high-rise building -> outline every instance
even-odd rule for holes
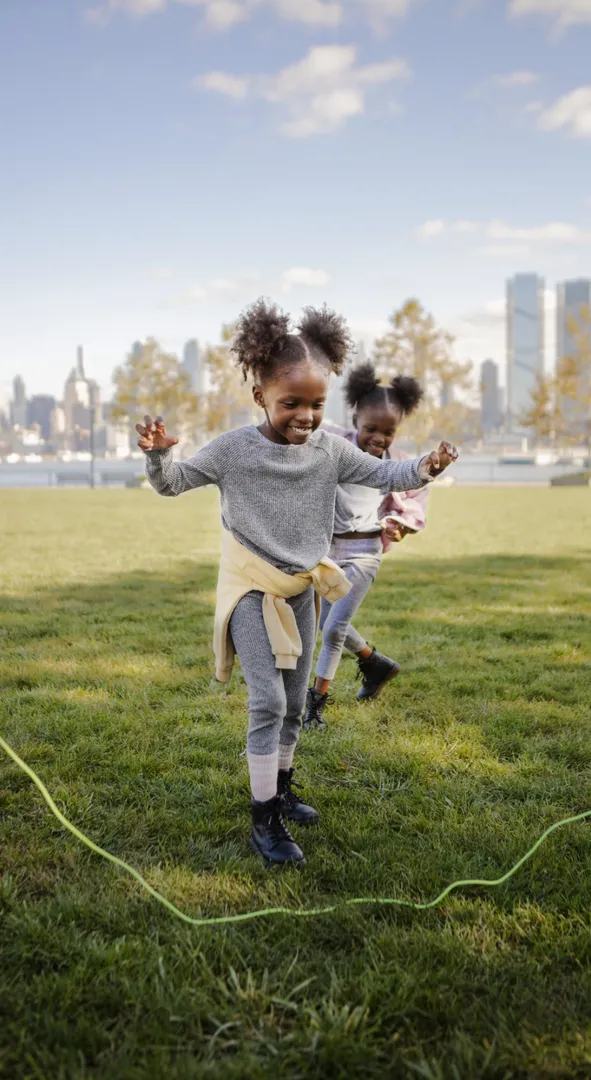
[[[24,381],[19,374],[13,379],[13,395],[10,416],[12,427],[17,426],[21,428],[26,428],[27,424],[27,411],[28,405],[26,395],[26,389]]]
[[[63,406],[65,416],[66,438],[72,450],[87,450],[90,445],[90,438],[91,420],[94,420],[95,429],[101,424],[100,409],[100,392],[97,382],[86,377],[84,369],[83,351],[82,347],[78,345],[76,366],[71,371],[66,381],[64,389],[64,402]]]
[[[480,420],[483,433],[487,434],[497,430],[501,422],[499,375],[499,366],[491,359],[487,359],[481,365],[480,388]]]
[[[591,333],[591,280],[582,278],[567,281],[557,286],[556,368],[558,372],[561,361],[575,357],[580,353],[581,343],[584,352],[588,352]],[[564,396],[561,402],[563,415],[573,434],[578,431],[582,434],[587,433],[591,419],[590,415],[591,373],[589,369],[588,358],[578,356],[579,360],[584,360],[578,378],[578,392],[575,396]],[[577,329],[581,339],[577,341]]]
[[[28,404],[28,426],[38,425],[40,429],[42,437],[45,441],[49,441],[51,436],[52,414],[56,404],[55,400],[52,396],[46,395],[34,395],[30,400]]]
[[[191,339],[184,345],[182,367],[190,377],[191,381],[191,387],[194,393],[201,397],[205,391],[205,371],[204,356],[197,339]]]
[[[367,356],[364,344],[360,342],[357,346],[355,353],[352,359],[348,361],[341,376],[331,375],[324,413],[325,420],[342,427],[348,427],[351,423],[351,412],[347,404],[343,391],[345,379],[351,367],[367,361]]]
[[[521,427],[521,418],[531,405],[531,395],[536,383],[537,376],[542,375],[544,371],[544,302],[545,284],[543,279],[532,273],[519,273],[507,282],[507,423],[510,431]]]
[[[588,321],[591,317],[591,279],[576,279],[567,281],[557,286],[557,313],[556,358],[557,366],[561,359],[573,355],[577,346],[572,323],[580,325],[585,322],[585,312]]]

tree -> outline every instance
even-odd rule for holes
[[[572,316],[567,319],[567,329],[570,346],[567,353],[558,359],[555,383],[555,404],[557,433],[562,442],[576,444],[586,442],[591,452],[591,309],[587,306],[582,306],[578,319]]]
[[[446,331],[437,325],[432,315],[426,311],[418,300],[413,298],[406,301],[389,319],[391,329],[375,344],[374,357],[379,374],[390,379],[395,373],[414,375],[423,386],[425,397],[417,413],[405,423],[405,430],[421,448],[432,437],[445,436],[452,439],[474,429],[473,411],[467,404],[453,399],[454,392],[466,392],[471,386],[472,363],[458,363],[453,354],[454,338]]]
[[[150,338],[143,343],[137,343],[127,357],[125,363],[116,368],[113,375],[115,390],[111,411],[113,419],[128,420],[132,426],[141,421],[146,413],[164,416],[168,430],[175,433],[181,447],[193,441],[199,424],[200,403],[191,388],[190,376],[183,370],[177,357],[173,354],[163,351],[156,339]]]
[[[250,422],[254,416],[255,410],[250,383],[245,382],[230,348],[234,329],[232,325],[222,326],[221,344],[207,347],[205,357],[205,363],[208,376],[209,391],[205,408],[204,421],[205,430],[209,433],[222,432]]]
[[[566,321],[570,345],[567,355],[558,358],[555,377],[538,376],[531,394],[531,406],[519,420],[523,425],[533,429],[536,437],[547,438],[562,445],[587,443],[591,454],[591,310],[583,306],[577,320],[573,316]]]
[[[518,419],[524,427],[533,429],[535,439],[554,439],[556,428],[555,390],[554,381],[547,376],[538,374],[536,378],[536,382],[531,393],[531,404],[529,409]]]

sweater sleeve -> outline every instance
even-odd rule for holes
[[[219,439],[215,439],[190,458],[181,462],[174,462],[172,449],[163,451],[155,450],[146,452],[146,472],[149,482],[158,494],[171,497],[177,496],[189,490],[212,484],[219,484],[223,471],[224,455]]]
[[[364,486],[393,491],[407,491],[424,487],[430,479],[421,465],[423,458],[411,459],[401,461],[381,460],[374,458],[343,439],[332,438],[331,443],[332,456],[338,472],[338,482]]]

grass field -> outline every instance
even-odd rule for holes
[[[300,777],[322,816],[321,828],[301,839],[309,863],[302,873],[268,873],[248,851],[249,797],[245,764],[245,685],[236,674],[228,692],[213,682],[210,644],[219,535],[216,494],[209,490],[176,500],[159,500],[150,492],[0,492],[0,732],[39,773],[63,811],[97,842],[132,863],[178,905],[194,914],[236,913],[269,905],[317,905],[364,894],[427,900],[456,877],[499,877],[555,819],[591,808],[591,500],[586,489],[455,489],[434,491],[428,533],[406,541],[386,562],[357,626],[403,664],[403,673],[378,702],[361,709],[354,704],[354,663],[342,663],[327,736],[304,735],[298,757]],[[346,1078],[420,1078],[430,1080],[591,1076],[591,826],[582,823],[554,833],[520,873],[498,890],[474,889],[450,896],[439,909],[423,913],[391,908],[352,908],[312,920],[277,919],[221,928],[193,929],[174,919],[127,876],[84,849],[53,819],[30,781],[0,753],[0,1075],[11,1080]]]

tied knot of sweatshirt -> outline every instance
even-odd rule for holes
[[[265,626],[277,668],[289,670],[295,669],[302,652],[302,644],[294,613],[287,600],[301,594],[312,585],[315,592],[317,624],[319,619],[321,597],[332,603],[347,595],[352,587],[344,573],[330,558],[325,557],[310,570],[291,575],[280,570],[241,545],[229,531],[224,531],[219,572],[214,630],[214,650],[216,665],[216,678],[222,683],[230,680],[235,652],[229,629],[231,616],[239,600],[250,591],[263,592],[263,615]]]

